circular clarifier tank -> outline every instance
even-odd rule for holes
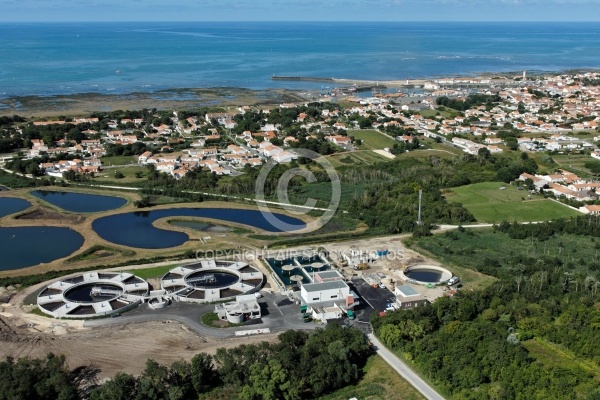
[[[64,296],[67,300],[78,303],[95,303],[112,300],[117,298],[123,294],[123,288],[115,284],[103,283],[97,282],[99,283],[87,283],[75,286],[70,288],[64,292]]]
[[[411,282],[425,285],[434,284],[439,284],[447,281],[452,277],[452,273],[446,269],[442,267],[431,265],[415,265],[407,268],[403,271],[405,279]]]
[[[236,274],[224,271],[216,270],[210,271],[201,271],[191,274],[186,277],[186,282],[193,287],[202,288],[217,288],[229,286],[239,281],[240,280],[240,276]]]

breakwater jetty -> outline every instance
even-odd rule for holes
[[[354,91],[364,91],[376,89],[385,89],[388,87],[384,84],[379,82],[373,81],[355,80],[318,77],[287,76],[282,76],[274,75],[270,78],[273,80],[286,81],[305,81],[316,82],[344,84],[353,86],[344,89]]]
[[[330,82],[330,83],[334,82],[334,78],[311,77],[293,76],[280,76],[274,75],[270,78],[273,80],[288,81],[302,81],[323,82]]]

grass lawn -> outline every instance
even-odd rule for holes
[[[146,177],[149,173],[147,167],[133,166],[124,166],[121,168],[116,168],[106,169],[99,172],[94,179],[103,181],[110,184],[110,182],[116,185],[123,185],[124,183],[139,182],[144,182]],[[122,178],[115,178],[115,172],[119,171],[125,176]],[[135,174],[139,171],[142,173],[142,178],[136,178]]]
[[[170,264],[172,265],[161,266],[149,268],[140,269],[136,269],[125,271],[126,272],[131,273],[143,279],[159,278],[163,276],[173,268],[177,266],[177,264]]]
[[[381,400],[419,400],[425,398],[406,381],[401,377],[378,355],[375,355],[370,357],[363,371],[364,374],[360,380],[353,385],[346,387],[326,396],[320,398],[320,400],[346,400],[353,397],[360,399]]]
[[[463,155],[464,153],[463,151],[456,147],[448,144],[435,142],[435,140],[428,138],[421,138],[420,141],[421,143],[426,145],[430,147],[435,150],[438,150],[453,154],[454,155]]]
[[[359,147],[360,149],[369,150],[382,149],[386,148],[391,148],[396,142],[394,139],[387,135],[371,129],[367,129],[363,130],[348,130],[348,136],[352,136],[356,139],[360,139],[364,141]]]
[[[525,190],[518,191],[515,186],[510,185],[499,182],[485,182],[454,188],[446,196],[449,201],[462,203],[475,217],[478,222],[492,222],[511,221],[524,222],[548,220],[579,215],[580,213],[555,202],[535,195],[529,200],[522,200],[530,194]],[[500,187],[506,187],[502,191]]]
[[[436,157],[439,159],[444,159],[451,158],[455,157],[455,154],[445,150],[427,149],[422,150],[417,150],[403,153],[399,155],[396,155],[396,158],[410,158],[423,159],[427,160],[431,157]]]
[[[137,159],[135,157],[131,156],[105,156],[101,158],[102,163],[104,166],[117,165],[125,165],[133,163],[137,163]]]
[[[334,154],[327,157],[327,160],[330,161],[334,168],[344,166],[367,165],[371,165],[380,162],[390,161],[391,159],[388,158],[369,150],[360,150],[358,151],[346,152]]]
[[[426,110],[422,110],[418,113],[425,118],[430,118],[435,116],[439,114],[441,116],[445,118],[452,118],[459,114],[459,112],[452,112],[451,109],[447,109],[443,111],[436,109],[430,109]]]

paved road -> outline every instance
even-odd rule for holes
[[[444,398],[440,395],[424,381],[404,363],[400,360],[392,353],[371,333],[367,335],[370,341],[376,346],[378,355],[379,355],[400,375],[421,393],[425,397],[430,400],[444,400]]]
[[[209,327],[201,323],[201,316],[206,313],[214,311],[214,304],[198,304],[182,302],[174,302],[164,309],[151,310],[147,304],[142,304],[136,308],[127,312],[116,318],[106,318],[85,320],[84,327],[107,326],[154,321],[177,321],[186,325],[200,335],[216,338],[234,337],[236,331],[249,329],[268,328],[273,332],[287,331],[291,329],[300,330],[310,330],[323,326],[315,323],[303,323],[298,305],[289,301],[286,296],[275,294],[266,294],[258,300],[262,313],[261,320],[249,321],[243,326],[222,329]]]

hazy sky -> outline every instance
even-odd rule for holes
[[[434,21],[438,20],[465,21],[600,21],[600,0],[136,0],[135,0],[0,0],[0,21],[157,21],[161,20],[176,21],[280,21],[284,20],[319,21],[370,21],[374,20],[399,21]]]

